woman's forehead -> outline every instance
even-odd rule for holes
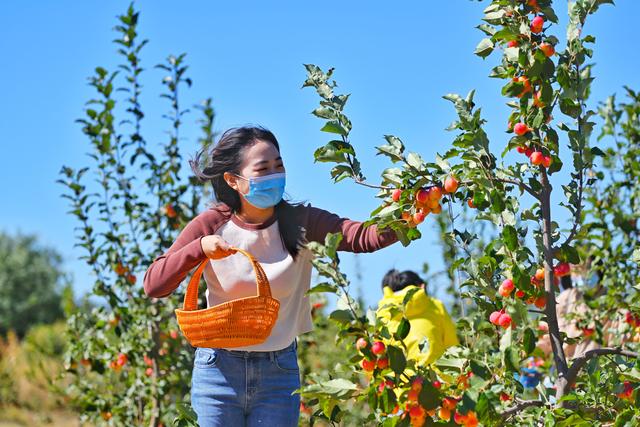
[[[281,159],[281,156],[277,148],[271,143],[263,141],[258,141],[245,151],[244,160],[244,164],[252,166],[257,165]]]

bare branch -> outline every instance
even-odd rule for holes
[[[514,406],[505,410],[501,415],[502,419],[506,420],[512,416],[530,407],[539,407],[544,406],[544,402],[540,400],[530,400],[526,401],[522,401],[518,403]]]
[[[354,177],[354,181],[355,183],[369,188],[373,188],[377,189],[386,190],[390,191],[394,189],[393,187],[388,187],[376,185],[369,184],[364,181],[363,181],[358,178]]]
[[[511,184],[515,185],[525,190],[536,199],[539,199],[540,196],[528,185],[521,181],[499,178],[496,177],[495,179],[500,182]]]
[[[578,373],[590,359],[601,356],[608,355],[619,355],[631,358],[638,358],[640,354],[620,348],[604,347],[606,348],[593,349],[586,352],[575,358],[566,375],[566,388],[570,387],[575,383]]]

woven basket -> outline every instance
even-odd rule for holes
[[[278,300],[272,297],[270,285],[267,276],[258,261],[248,252],[237,248],[232,249],[246,256],[252,264],[256,276],[257,296],[236,299],[204,309],[198,309],[198,288],[202,273],[209,259],[202,262],[190,279],[185,295],[183,309],[175,309],[178,324],[186,339],[195,347],[233,348],[258,344],[264,342],[270,334],[277,319],[280,304]]]

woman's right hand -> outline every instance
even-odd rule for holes
[[[200,241],[202,249],[207,257],[213,259],[221,259],[236,253],[231,247],[221,236],[215,235],[208,235],[203,237],[202,237]]]

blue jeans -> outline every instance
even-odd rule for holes
[[[198,417],[199,427],[252,427],[257,426],[272,427],[298,427],[300,404],[300,394],[292,394],[294,390],[300,387],[300,376],[297,358],[297,339],[291,345],[281,350],[269,352],[228,350],[215,348],[196,348],[191,388],[191,404]]]

